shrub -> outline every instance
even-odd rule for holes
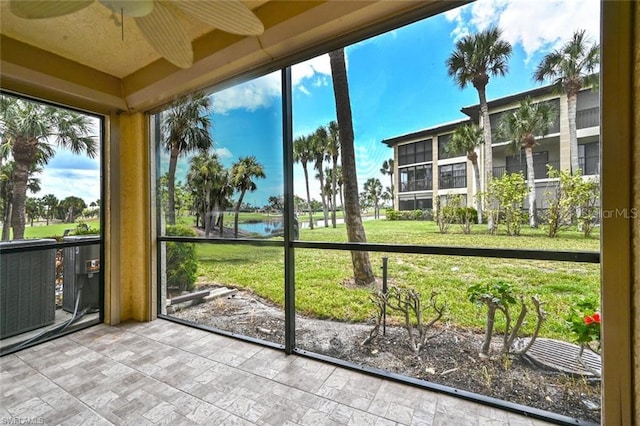
[[[80,221],[77,225],[75,229],[72,231],[73,235],[93,235],[101,233],[99,228],[93,228],[89,226],[85,223],[81,221]]]
[[[500,178],[491,179],[488,185],[489,189],[484,198],[487,204],[485,210],[487,214],[492,216],[494,221],[494,227],[491,231],[495,233],[501,220],[505,223],[507,234],[516,236],[520,234],[521,225],[527,218],[524,209],[524,200],[529,191],[524,176],[520,173],[506,173]]]
[[[577,343],[595,352],[600,353],[601,324],[601,317],[599,311],[597,302],[593,299],[583,299],[572,308],[567,318],[567,323]]]
[[[386,292],[375,292],[370,298],[377,308],[376,324],[363,344],[368,344],[379,334],[379,330],[385,319],[387,311],[392,310],[402,315],[410,347],[416,354],[426,347],[429,340],[437,335],[431,330],[435,323],[441,319],[447,306],[437,303],[437,293],[433,292],[428,303],[422,303],[421,296],[419,292],[411,288],[405,289],[393,286]],[[427,311],[433,311],[430,319]]]
[[[471,285],[467,291],[469,300],[478,305],[485,305],[487,309],[487,321],[484,341],[480,353],[480,357],[489,357],[491,344],[495,323],[495,316],[497,312],[501,312],[505,319],[505,329],[501,353],[506,354],[512,353],[518,355],[524,354],[533,344],[539,333],[541,325],[545,318],[540,301],[535,297],[531,297],[531,301],[535,308],[537,319],[534,333],[526,345],[517,348],[514,344],[523,325],[528,311],[524,296],[516,298],[514,294],[514,289],[511,284],[501,281],[491,283]],[[519,303],[520,311],[514,324],[512,318],[510,307]]]
[[[166,242],[166,264],[167,288],[183,291],[192,291],[195,287],[195,283],[197,276],[198,262],[196,254],[196,244],[187,242]],[[167,226],[166,231],[168,236],[196,237],[196,233],[188,227],[179,225]]]
[[[464,234],[470,234],[471,230],[471,225],[477,222],[478,218],[478,214],[476,209],[471,207],[461,207],[447,206],[443,208],[445,217],[451,217],[453,223],[460,225]]]
[[[570,330],[574,335],[574,339],[580,346],[580,350],[577,357],[580,364],[596,376],[600,377],[600,372],[590,367],[583,359],[583,355],[584,349],[588,349],[595,353],[599,354],[601,350],[601,315],[599,310],[597,301],[594,299],[583,299],[572,308],[566,320]]]
[[[399,211],[391,209],[387,209],[385,213],[386,220],[399,221],[407,221],[412,220],[416,221],[423,220],[433,220],[433,214],[431,209],[419,210],[421,209],[413,210],[405,210]]]

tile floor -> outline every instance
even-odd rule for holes
[[[366,375],[296,355],[288,356],[280,351],[244,342],[163,320],[147,323],[130,323],[115,327],[99,325],[17,353],[0,358],[1,375],[0,418],[2,424],[26,424],[101,425],[194,424],[217,425],[476,425],[543,425],[547,423],[444,395]]]

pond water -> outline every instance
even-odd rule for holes
[[[258,234],[261,236],[282,235],[284,231],[284,226],[282,220],[274,220],[272,221],[266,221],[246,223],[239,223],[238,228],[243,231],[251,233]]]

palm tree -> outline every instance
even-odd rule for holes
[[[598,75],[594,74],[600,63],[599,45],[590,42],[584,30],[577,30],[573,35],[571,40],[564,44],[561,48],[546,55],[537,67],[534,73],[534,80],[542,82],[548,79],[554,80],[554,84],[563,90],[567,96],[570,151],[570,161],[571,173],[576,173],[579,167],[576,122],[577,93],[584,87],[595,86],[598,81]]]
[[[59,201],[58,200],[55,196],[54,194],[48,194],[42,197],[43,206],[44,205],[45,206],[47,210],[46,217],[46,221],[47,227],[49,224],[49,220],[53,218],[52,217],[53,212],[57,206]]]
[[[361,217],[358,196],[358,188],[355,157],[354,136],[349,91],[344,53],[344,49],[337,49],[329,53],[337,116],[339,130],[342,165],[342,173],[344,184],[344,214],[349,242],[366,242],[366,236]],[[354,276],[354,280],[357,285],[369,285],[375,281],[368,252],[364,251],[351,251]]]
[[[164,147],[170,154],[167,187],[168,204],[167,215],[167,224],[175,225],[175,176],[178,158],[197,151],[208,151],[213,145],[213,140],[210,134],[210,127],[211,123],[209,115],[211,106],[210,98],[201,92],[180,97],[174,101],[164,117],[162,123],[162,132],[164,139]]]
[[[388,187],[390,195],[391,203],[392,203],[391,208],[394,209],[394,182],[393,178],[394,174],[394,161],[391,157],[391,159],[385,160],[382,165],[380,172],[384,175],[389,175],[390,179],[390,186]]]
[[[332,188],[333,176],[333,170],[330,166],[326,166],[324,171],[325,179],[325,184],[322,190],[323,194],[326,196],[328,208],[333,214],[334,217],[335,215],[336,208],[335,204],[335,195]],[[335,219],[333,226],[335,229]]]
[[[374,219],[379,219],[379,202],[382,196],[383,187],[379,179],[375,178],[369,178],[364,185],[364,191],[368,200],[371,202],[374,208]]]
[[[311,199],[309,186],[308,163],[313,160],[313,156],[310,138],[307,136],[300,136],[294,140],[293,147],[293,158],[295,163],[299,162],[302,166],[304,173],[308,208],[309,218],[309,225],[310,229],[314,229],[313,222],[313,211],[311,205]]]
[[[187,182],[195,197],[194,202],[198,207],[197,209],[202,216],[205,230],[205,236],[208,237],[213,227],[213,219],[215,207],[215,198],[214,191],[219,175],[223,173],[223,168],[215,154],[211,154],[206,152],[202,152],[192,158],[187,176]]]
[[[535,176],[533,161],[533,147],[537,144],[536,137],[546,134],[550,126],[553,126],[554,114],[553,108],[548,103],[533,103],[531,98],[527,97],[521,101],[517,110],[504,116],[499,126],[499,133],[511,139],[510,150],[514,153],[524,149],[526,157],[527,171],[527,183],[529,190],[529,216],[530,226],[533,228],[537,227],[537,212],[536,199]]]
[[[221,238],[224,234],[224,215],[226,208],[230,206],[231,204],[229,200],[233,194],[234,190],[232,183],[230,172],[229,170],[222,170],[220,174],[217,175],[214,182],[213,195],[213,201],[215,208],[218,212],[218,216],[215,223],[219,228],[219,234]]]
[[[332,164],[331,171],[336,171],[338,166],[338,162],[340,151],[340,144],[338,123],[334,120],[329,123],[328,128],[327,158],[331,160]],[[330,182],[331,180],[331,195],[332,215],[331,219],[333,228],[336,228],[336,203],[337,181],[338,177],[336,172],[332,172]]]
[[[30,226],[33,227],[34,221],[39,217],[42,210],[42,207],[37,198],[33,197],[26,197],[25,210],[30,222]]]
[[[481,224],[483,220],[482,209],[482,201],[480,197],[481,191],[481,185],[478,161],[478,156],[475,149],[484,143],[483,134],[482,130],[476,124],[466,124],[456,128],[445,147],[446,152],[466,152],[468,160],[470,161],[474,169],[476,193],[476,207],[478,215],[478,223]]]
[[[231,181],[233,186],[236,190],[240,191],[240,195],[235,207],[234,230],[234,237],[237,238],[238,232],[239,211],[244,197],[247,191],[252,192],[256,190],[257,186],[253,179],[256,178],[265,178],[266,176],[262,165],[256,161],[255,156],[251,156],[247,157],[242,157],[231,167]]]
[[[0,96],[0,133],[2,137],[3,152],[10,151],[15,163],[12,184],[12,215],[13,239],[24,239],[26,213],[26,194],[29,178],[36,166],[44,166],[55,154],[55,146],[66,148],[75,154],[85,153],[93,159],[97,154],[98,142],[92,132],[91,121],[88,116],[67,110],[7,96]]]
[[[470,82],[478,93],[484,134],[485,148],[485,171],[483,180],[486,188],[492,173],[492,137],[490,120],[486,96],[486,87],[491,76],[504,76],[508,70],[508,61],[512,52],[512,46],[507,42],[501,39],[501,30],[496,27],[492,27],[478,33],[465,36],[456,43],[456,48],[446,62],[448,73],[460,88],[465,88]],[[493,219],[489,216],[489,229],[493,229]]]
[[[316,169],[321,191],[320,192],[323,209],[324,219],[324,226],[328,228],[328,208],[326,198],[323,189],[325,184],[324,165],[325,156],[327,152],[328,138],[328,134],[327,130],[324,126],[320,126],[310,137],[310,143],[312,147],[312,151],[314,156],[314,168]]]

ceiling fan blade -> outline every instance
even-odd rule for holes
[[[190,40],[186,32],[182,27],[177,17],[160,1],[156,1],[152,12],[146,16],[134,18],[136,23],[144,36],[154,49],[170,62],[181,68],[189,68],[193,62],[193,51]]]
[[[186,0],[171,0],[171,3],[186,13],[201,21],[226,32],[244,35],[261,35],[264,31],[264,27],[262,23],[252,11],[239,0],[216,0],[212,1]]]
[[[90,5],[94,0],[10,0],[10,11],[16,16],[27,19],[39,19],[63,16],[80,10]]]

